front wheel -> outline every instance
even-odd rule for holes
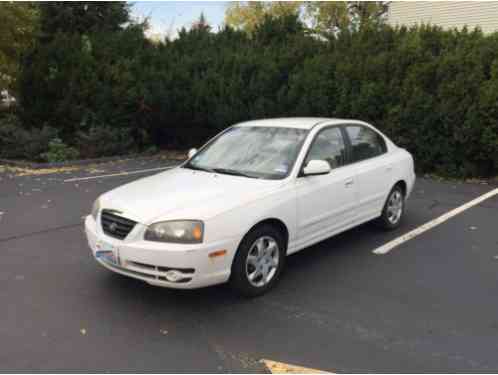
[[[239,246],[232,268],[231,279],[231,284],[237,292],[243,295],[252,297],[260,295],[264,293],[271,288],[277,281],[283,268],[285,260],[285,242],[281,233],[272,226],[266,225],[256,228],[246,235]]]
[[[384,229],[391,230],[396,228],[400,225],[402,217],[404,213],[405,203],[404,195],[403,191],[399,185],[395,185],[389,194],[383,209],[381,217],[379,219],[379,223]]]

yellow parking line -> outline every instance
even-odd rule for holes
[[[331,374],[333,373],[320,370],[303,367],[279,362],[273,361],[266,359],[262,359],[261,362],[269,369],[271,373],[276,374]]]

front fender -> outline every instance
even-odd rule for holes
[[[286,226],[289,236],[289,243],[295,237],[296,229],[296,216],[297,212],[295,190],[292,185],[288,185],[271,193],[263,198],[235,208],[227,212],[222,213],[206,221],[205,225],[206,231],[206,236],[211,241],[215,241],[219,238],[223,238],[230,237],[234,235],[239,238],[239,244],[244,237],[254,226],[263,221],[269,219],[276,219],[282,222]]]

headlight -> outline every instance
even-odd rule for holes
[[[96,221],[97,221],[97,217],[100,210],[100,200],[98,199],[97,198],[93,204],[92,208],[91,215],[94,219]]]
[[[145,240],[161,242],[180,243],[191,244],[198,243],[202,243],[203,238],[204,226],[203,222],[192,220],[184,220],[180,221],[168,221],[156,223],[149,226],[145,233],[144,238]]]

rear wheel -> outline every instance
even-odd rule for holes
[[[404,205],[405,201],[404,197],[404,193],[402,189],[399,185],[395,185],[389,194],[383,209],[381,217],[379,219],[379,224],[385,229],[389,230],[397,228],[400,225],[402,217],[404,213]]]
[[[230,282],[233,288],[239,293],[246,296],[254,296],[261,295],[274,286],[277,281],[283,268],[285,260],[285,242],[281,233],[271,225],[263,225],[254,229],[244,237],[240,245],[233,263]]]

